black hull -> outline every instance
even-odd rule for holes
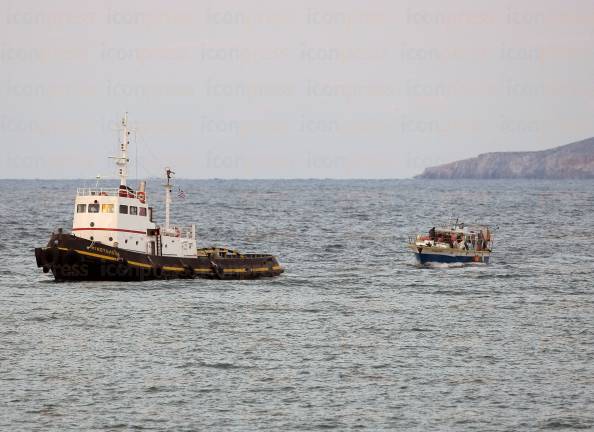
[[[143,254],[92,242],[66,233],[52,234],[47,247],[35,249],[37,265],[47,272],[51,271],[57,281],[77,280],[100,281],[137,281],[161,279],[198,278],[235,280],[279,276],[284,270],[273,255],[257,255],[221,256],[215,253],[189,258],[172,257]]]

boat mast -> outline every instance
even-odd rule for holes
[[[120,144],[120,156],[113,158],[116,159],[116,164],[118,168],[118,174],[120,178],[120,185],[126,186],[126,182],[128,175],[128,167],[129,159],[128,155],[129,137],[130,133],[128,129],[128,114],[127,111],[122,119],[120,130],[121,131]]]
[[[167,182],[164,186],[165,190],[165,231],[169,230],[170,226],[170,216],[171,196],[172,186],[171,182],[171,178],[172,174],[176,174],[170,169],[166,167],[166,174]]]

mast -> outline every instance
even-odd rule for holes
[[[121,133],[120,138],[120,155],[113,158],[116,160],[116,164],[118,168],[118,174],[120,178],[120,185],[126,186],[126,182],[128,175],[128,167],[129,159],[128,154],[129,138],[130,132],[128,129],[128,114],[127,111],[121,121],[121,125],[120,129],[119,129]]]
[[[166,175],[167,181],[164,186],[165,190],[165,231],[169,230],[170,226],[170,208],[172,200],[171,199],[172,184],[171,183],[171,175],[175,173],[170,169],[166,167]]]

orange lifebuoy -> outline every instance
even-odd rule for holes
[[[141,203],[145,203],[145,193],[143,192],[138,192],[138,198]]]

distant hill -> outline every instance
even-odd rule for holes
[[[594,178],[594,137],[585,140],[543,151],[515,152],[498,152],[482,154],[476,157],[428,168],[416,178],[433,179],[517,179],[521,178],[530,179],[585,179]]]

